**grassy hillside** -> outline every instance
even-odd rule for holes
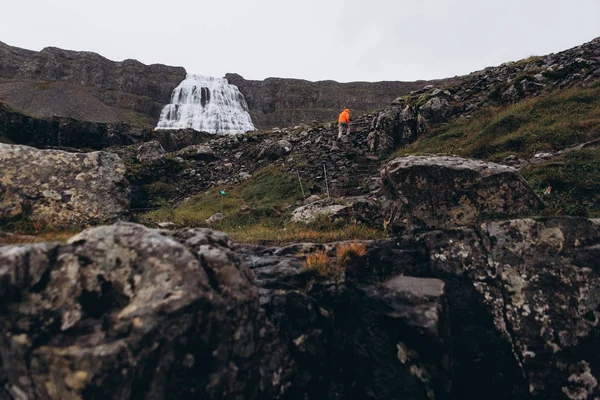
[[[432,127],[427,134],[408,146],[397,151],[394,156],[414,154],[451,154],[501,162],[507,155],[514,155],[525,160],[532,160],[536,153],[544,152],[555,154],[550,159],[525,165],[521,171],[524,176],[544,199],[549,206],[547,213],[554,215],[573,215],[600,216],[600,149],[596,147],[577,149],[577,145],[600,138],[600,80],[587,88],[574,88],[544,97],[530,99],[505,107],[490,107],[472,114],[470,118],[461,118],[452,122]]]
[[[245,242],[270,242],[313,241],[322,242],[349,239],[372,239],[382,237],[384,232],[357,225],[347,225],[329,222],[325,217],[310,225],[286,223],[292,212],[302,200],[302,192],[295,175],[285,173],[274,167],[266,167],[253,174],[250,179],[238,186],[226,188],[214,187],[202,194],[195,197],[175,208],[166,205],[159,209],[138,216],[139,222],[172,222],[181,227],[206,227],[210,225],[204,221],[214,214],[222,212],[224,217],[221,221],[211,224],[209,227],[227,232],[233,240]],[[304,189],[310,187],[311,183],[304,182]],[[225,190],[225,195],[220,194],[220,190]]]

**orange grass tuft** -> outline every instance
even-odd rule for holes
[[[325,250],[319,250],[305,256],[304,261],[304,267],[306,270],[315,272],[318,275],[324,277],[330,277],[336,274],[336,267],[332,259]]]
[[[344,243],[337,248],[336,253],[338,264],[344,266],[352,259],[361,257],[365,255],[367,251],[366,247],[363,243],[357,242],[352,242],[348,243]]]

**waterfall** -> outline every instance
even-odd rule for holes
[[[170,104],[166,105],[163,109],[156,129],[180,129],[191,128],[195,130],[219,134],[230,134],[243,133],[255,129],[248,111],[248,106],[243,96],[236,86],[229,84],[226,79],[189,74],[173,91]]]

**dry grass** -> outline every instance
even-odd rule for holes
[[[307,271],[311,271],[318,275],[322,277],[332,277],[338,275],[338,270],[337,266],[330,257],[325,250],[319,250],[304,256],[304,267]]]
[[[270,244],[279,244],[303,241],[320,243],[347,240],[376,239],[384,237],[384,231],[351,224],[334,223],[325,218],[309,225],[301,224],[287,224],[297,201],[302,200],[302,194],[295,175],[284,173],[274,167],[266,167],[252,175],[251,179],[235,187],[226,188],[227,193],[224,197],[219,194],[220,188],[215,187],[183,204],[175,208],[166,206],[158,210],[138,215],[138,223],[174,222],[177,227],[208,227],[228,233],[235,242]],[[204,221],[217,212],[222,212],[225,216],[223,220],[210,225]]]
[[[302,254],[296,255],[300,258],[304,258],[303,264],[305,269],[313,272],[317,275],[326,278],[332,278],[337,281],[351,260],[363,257],[367,251],[366,245],[359,242],[353,242],[349,243],[344,243],[338,246],[336,250],[336,258],[335,263],[326,250],[318,250],[306,255]]]
[[[353,259],[362,257],[366,254],[367,250],[366,246],[362,243],[358,242],[352,242],[348,243],[345,243],[339,246],[336,251],[336,255],[338,264],[345,266]]]
[[[26,235],[16,234],[4,237],[0,237],[0,245],[6,245],[25,244],[47,242],[59,242],[64,243],[71,237],[79,232],[65,231],[63,232],[47,232],[39,234],[33,235]]]
[[[380,239],[385,237],[385,233],[381,230],[370,228],[360,225],[351,225],[325,230],[313,228],[305,225],[289,225],[283,228],[261,225],[252,225],[250,226],[241,226],[236,228],[222,229],[236,242],[268,244],[281,244],[297,242],[308,242],[323,243],[347,240],[367,240]]]

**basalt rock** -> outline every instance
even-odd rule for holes
[[[315,201],[297,208],[292,212],[291,222],[311,223],[323,218],[333,222],[340,221],[350,224],[355,224],[357,223],[378,228],[382,227],[381,209],[380,205],[375,199],[364,196],[359,196],[355,197],[347,197],[336,201],[327,199],[323,200]]]
[[[564,218],[560,219],[522,219],[484,224],[475,231],[466,229],[447,232],[431,232],[423,236],[429,259],[429,273],[453,284],[456,295],[449,288],[449,305],[455,320],[451,327],[456,346],[467,349],[468,358],[462,358],[456,368],[455,373],[459,378],[455,383],[461,398],[491,398],[484,395],[490,388],[484,387],[482,373],[496,375],[499,379],[493,386],[505,381],[496,398],[595,399],[600,392],[597,381],[600,360],[597,349],[600,333],[598,329],[600,276],[597,270],[600,242],[600,220],[590,220],[583,218]],[[492,321],[495,333],[491,335],[488,323],[484,329],[483,321]],[[468,304],[467,291],[475,291]],[[466,370],[471,371],[475,375],[465,375]]]
[[[384,107],[399,95],[408,94],[410,91],[420,89],[428,84],[443,85],[454,80],[453,78],[431,81],[399,82],[360,82],[340,83],[333,81],[325,81],[313,82],[297,79],[268,78],[263,81],[247,80],[237,74],[225,74],[228,82],[237,86],[246,99],[254,125],[259,129],[264,129],[310,123],[316,120],[321,121],[328,121],[335,120],[340,112],[345,108],[351,109],[352,115],[357,116]]]
[[[385,222],[393,231],[412,230],[422,228],[448,228],[473,225],[482,219],[501,216],[521,216],[534,214],[543,207],[543,203],[514,168],[502,165],[476,160],[445,156],[410,156],[397,158],[389,162],[381,171],[384,190],[387,200],[384,213]]]
[[[349,243],[295,244],[279,248],[231,244],[226,235],[206,229],[158,231],[126,223],[92,229],[73,237],[68,243],[0,247],[0,397],[40,399],[85,398],[154,399],[200,397],[204,398],[377,399],[587,399],[598,398],[600,294],[600,275],[596,268],[600,250],[600,220],[576,218],[510,220],[362,243],[364,255],[344,256],[340,252]],[[304,256],[322,249],[334,265],[342,265],[330,275],[312,272],[303,262]]]
[[[217,157],[214,152],[209,146],[205,145],[192,145],[182,149],[174,154],[177,156],[187,159],[193,159],[201,161],[214,161]]]
[[[22,144],[40,148],[51,147],[67,147],[71,148],[100,150],[112,146],[118,146],[136,144],[150,139],[152,133],[151,129],[122,122],[114,123],[107,123],[84,121],[61,117],[53,117],[46,119],[32,117],[10,109],[0,102],[0,135],[15,144]]]
[[[395,239],[364,243],[368,250],[364,257],[352,260],[338,278],[315,277],[302,263],[302,255],[323,249],[336,263],[336,249],[344,244],[296,244],[282,248],[238,247],[260,288],[261,303],[287,343],[301,371],[292,387],[301,391],[300,398],[470,399],[593,399],[598,396],[598,369],[600,365],[597,349],[600,332],[597,327],[599,275],[596,267],[600,246],[600,221],[582,218],[522,219],[487,223],[471,228],[434,231]]]
[[[186,73],[183,68],[157,64],[145,65],[135,60],[125,60],[121,62],[114,62],[92,52],[78,52],[49,47],[38,52],[26,50],[0,43],[0,98],[10,106],[38,118],[49,118],[55,115],[83,121],[110,123],[126,122],[133,125],[155,126],[163,106],[168,103],[173,89],[184,79]]]
[[[0,384],[14,399],[171,399],[175,398],[234,399],[280,398],[287,392],[293,367],[287,350],[259,307],[257,290],[249,282],[237,256],[230,250],[227,236],[207,230],[184,230],[171,233],[151,230],[137,224],[122,223],[88,230],[70,239],[67,244],[42,244],[19,247],[0,247],[0,330]]]
[[[104,152],[80,153],[71,153],[54,150],[39,150],[32,147],[0,144],[0,217],[4,222],[22,220],[42,226],[49,225],[65,227],[111,222],[128,215],[130,200],[130,188],[125,176],[125,166],[116,154]]]
[[[323,250],[334,259],[336,251],[343,243],[329,245],[301,244],[280,248],[266,248],[241,246],[236,249],[244,255],[245,263],[253,273],[260,288],[261,302],[270,319],[279,330],[298,366],[298,371],[291,389],[296,399],[363,399],[417,399],[446,398],[450,389],[451,361],[449,357],[448,320],[444,283],[440,280],[399,276],[387,277],[372,284],[367,280],[361,281],[344,278],[317,278],[303,266],[297,255]]]
[[[201,144],[211,139],[214,139],[215,135],[204,132],[196,131],[192,129],[180,129],[176,130],[154,130],[151,136],[153,139],[159,141],[164,148],[168,151],[177,151],[189,146]]]

